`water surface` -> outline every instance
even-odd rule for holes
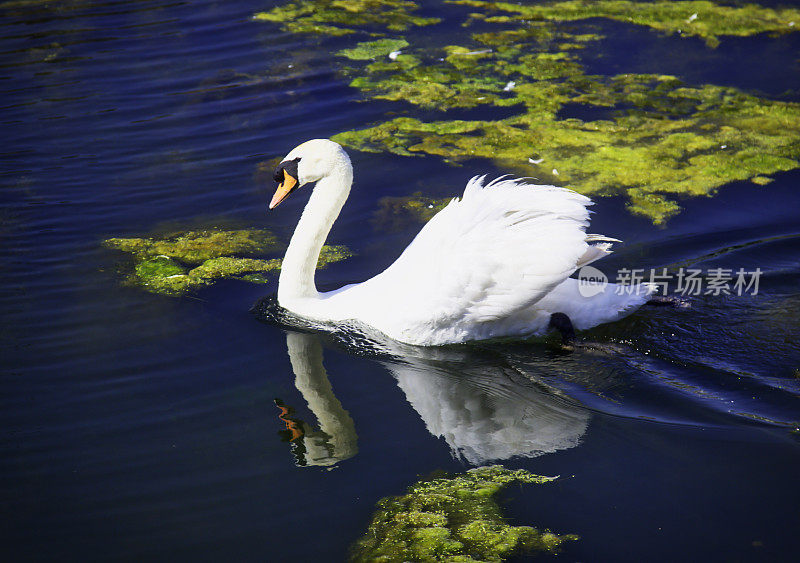
[[[714,198],[684,199],[682,212],[661,228],[628,213],[621,198],[598,199],[591,229],[626,241],[601,267],[609,274],[623,267],[761,268],[759,295],[699,296],[687,308],[652,308],[582,335],[584,345],[563,355],[551,339],[422,350],[257,320],[248,309],[275,288],[229,280],[182,298],[155,295],[120,284],[125,257],[101,247],[103,239],[199,226],[268,227],[287,239],[305,201],[298,196],[267,215],[271,184],[257,173],[259,164],[284,154],[298,143],[379,121],[392,104],[362,104],[328,54],[335,44],[287,35],[250,17],[270,3],[181,1],[19,3],[0,6],[0,119],[2,123],[0,235],[1,389],[3,542],[5,560],[208,560],[333,561],[346,559],[347,548],[364,530],[377,499],[401,492],[421,476],[494,462],[562,478],[550,486],[511,488],[502,498],[510,521],[582,536],[560,556],[569,561],[791,560],[800,548],[797,423],[800,419],[800,223],[800,173],[782,173],[765,188],[742,182],[726,186]],[[482,160],[454,167],[431,157],[414,159],[354,152],[354,192],[331,235],[331,242],[350,246],[358,256],[319,272],[319,286],[327,289],[367,278],[389,265],[420,226],[387,233],[370,225],[380,198],[422,191],[435,196],[454,195],[471,175],[505,172]],[[794,36],[726,40],[710,55],[699,41],[643,37],[642,31],[617,24],[603,59],[586,59],[594,73],[640,72],[652,57],[673,61],[663,69],[693,83],[709,81],[797,101],[797,83],[784,64],[797,58]],[[657,46],[694,52],[693,57],[667,57]],[[292,428],[302,428],[306,438],[292,442]],[[458,19],[439,26],[455,35]]]

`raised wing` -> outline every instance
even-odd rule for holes
[[[442,341],[454,342],[471,339],[480,326],[502,320],[532,306],[579,267],[608,253],[608,244],[587,245],[587,233],[590,199],[568,189],[527,184],[518,179],[498,179],[484,186],[485,176],[470,179],[461,199],[455,199],[428,222],[395,263],[382,273],[358,287],[371,309],[359,312],[359,317],[393,337],[410,343],[434,343],[431,335],[439,334]],[[591,234],[592,240],[615,240]]]

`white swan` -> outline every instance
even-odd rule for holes
[[[398,341],[418,345],[438,345],[499,337],[541,334],[553,325],[564,333],[619,319],[646,302],[652,290],[646,285],[629,287],[619,292],[613,283],[589,298],[580,294],[578,281],[568,277],[579,268],[610,253],[610,238],[586,234],[589,199],[570,190],[551,186],[530,185],[516,179],[497,179],[484,187],[482,177],[469,180],[461,199],[455,199],[430,220],[391,267],[367,281],[324,293],[317,292],[314,279],[319,253],[350,192],[353,175],[350,159],[340,145],[330,140],[318,139],[305,142],[292,150],[276,168],[275,179],[280,184],[269,206],[272,210],[298,187],[316,182],[286,252],[279,279],[278,304],[298,316],[325,323],[361,322]]]

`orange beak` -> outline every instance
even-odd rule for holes
[[[297,185],[297,179],[292,176],[285,170],[283,171],[284,177],[284,181],[280,183],[269,205],[269,209],[273,209],[279,205],[291,192]]]

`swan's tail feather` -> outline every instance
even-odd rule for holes
[[[577,262],[575,267],[580,268],[612,253],[611,247],[611,243],[599,243],[590,246]]]
[[[611,243],[616,242],[622,242],[621,240],[603,235],[599,234],[585,234],[585,242],[607,242]]]
[[[576,263],[576,267],[580,268],[612,253],[611,247],[613,242],[623,242],[618,239],[599,234],[586,234],[584,240],[588,243],[598,243],[591,245]]]

